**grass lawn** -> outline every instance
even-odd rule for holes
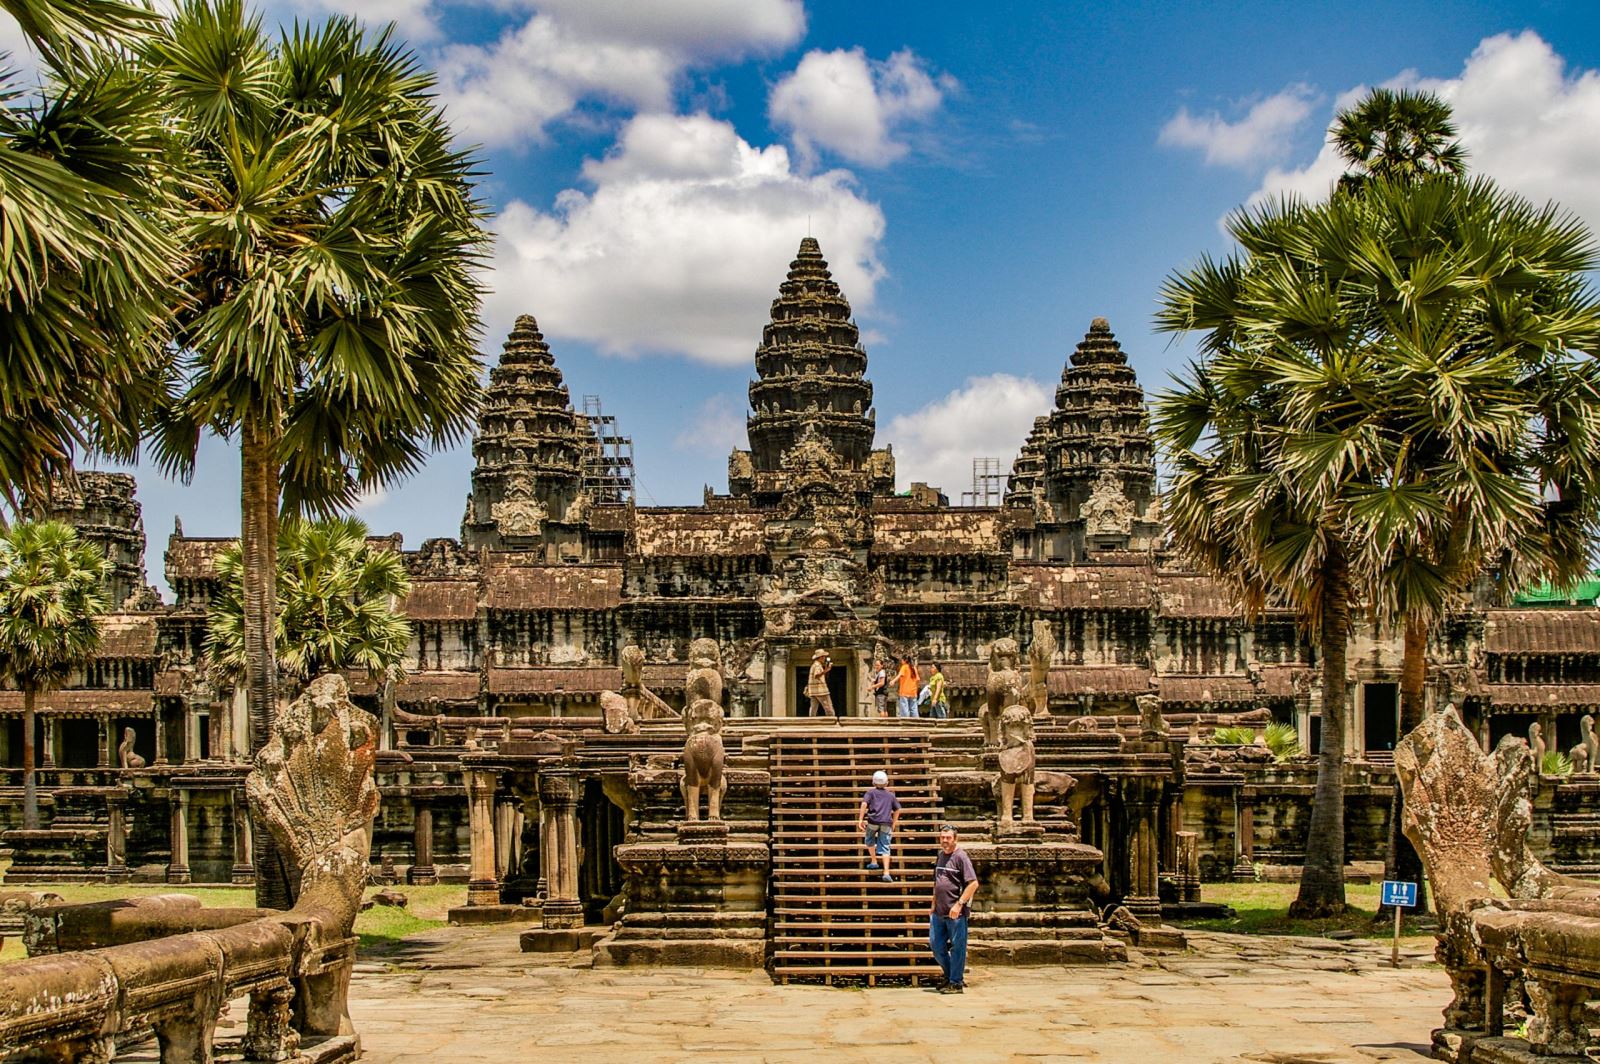
[[[1336,931],[1349,931],[1362,938],[1389,939],[1393,932],[1392,916],[1377,920],[1380,888],[1379,883],[1346,885],[1346,898],[1351,909],[1339,917],[1321,920],[1289,919],[1288,909],[1298,892],[1298,883],[1258,882],[1254,883],[1204,883],[1201,892],[1204,901],[1226,904],[1235,910],[1236,916],[1230,919],[1208,919],[1181,921],[1178,926],[1200,930],[1253,934],[1320,936]],[[1405,945],[1419,947],[1432,941],[1434,922],[1432,913],[1418,916],[1407,915],[1403,923],[1402,940]]]
[[[465,885],[401,886],[395,888],[409,897],[407,908],[375,906],[358,915],[354,926],[362,949],[381,952],[409,935],[445,926],[447,909],[465,904],[466,890]],[[12,889],[52,891],[71,903],[78,903],[171,893],[182,893],[197,896],[206,907],[253,907],[253,888],[215,885],[171,885],[37,884]],[[8,937],[0,949],[0,964],[26,957],[20,938]],[[383,887],[368,887],[369,896]]]

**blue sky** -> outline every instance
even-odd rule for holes
[[[880,442],[896,446],[901,485],[928,479],[959,495],[973,456],[1011,457],[1035,415],[1046,411],[1064,361],[1094,315],[1107,315],[1149,391],[1184,360],[1184,348],[1150,331],[1155,294],[1168,272],[1227,246],[1217,221],[1251,196],[1279,190],[1321,195],[1333,173],[1321,141],[1336,104],[1363,85],[1402,83],[1435,87],[1455,103],[1474,166],[1537,199],[1556,198],[1600,228],[1600,7],[1591,3],[1089,4],[827,3],[792,0],[678,0],[641,6],[606,0],[276,0],[270,17],[346,11],[394,19],[443,78],[442,98],[464,137],[484,145],[485,195],[496,210],[497,247],[483,348],[492,357],[516,312],[539,317],[574,398],[596,392],[635,440],[642,503],[696,503],[704,484],[725,491],[727,450],[741,443],[750,360],[771,298],[808,223],[858,310],[876,390]],[[211,445],[191,487],[140,476],[154,567],[175,511],[191,535],[237,532],[237,460],[223,445]],[[363,507],[363,518],[415,546],[426,536],[457,535],[471,461],[464,445]]]

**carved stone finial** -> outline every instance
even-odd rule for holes
[[[1138,696],[1136,703],[1139,710],[1141,741],[1162,741],[1169,737],[1170,729],[1162,713],[1160,696],[1152,691]]]

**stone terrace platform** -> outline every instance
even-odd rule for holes
[[[1389,969],[1386,944],[1190,933],[1191,951],[1157,956],[1134,950],[1127,967],[975,969],[964,997],[944,997],[919,989],[881,988],[865,991],[772,983],[765,973],[667,969],[590,969],[584,959],[521,955],[510,930],[448,929],[409,939],[403,953],[358,965],[350,1005],[370,1064],[628,1061],[632,1064],[764,1062],[894,1064],[1070,1061],[1300,1064],[1423,1060],[1449,990],[1445,973],[1420,949],[1404,954],[1402,970]]]

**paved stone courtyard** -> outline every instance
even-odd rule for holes
[[[593,969],[569,960],[520,954],[513,931],[448,929],[408,939],[404,953],[359,965],[352,991],[352,1013],[370,1064],[572,1061],[599,1064],[693,1061],[788,1064],[1038,1061],[1113,1061],[1143,1064],[1249,1061],[1277,1064],[1422,1060],[1448,994],[1447,978],[1423,947],[1406,951],[1402,970],[1389,968],[1387,947],[1372,942],[1192,934],[1195,948],[1183,955],[1134,954],[1132,964],[1107,968],[978,969],[964,997],[946,997],[915,988],[847,989],[773,984],[764,974],[672,969]]]

